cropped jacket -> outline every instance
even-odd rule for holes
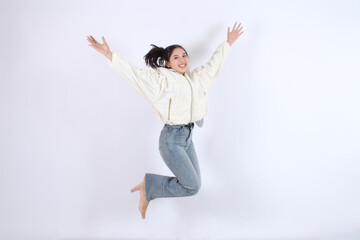
[[[230,51],[230,46],[226,40],[215,51],[208,62],[196,68],[192,71],[188,69],[184,74],[179,73],[172,69],[162,67],[155,69],[149,67],[141,68],[136,67],[129,63],[126,58],[117,53],[112,53],[112,61],[108,60],[109,65],[118,73],[133,87],[152,104],[155,116],[157,120],[165,124],[174,125],[186,124],[198,121],[204,118],[208,112],[208,92],[214,81],[218,75],[221,68]]]

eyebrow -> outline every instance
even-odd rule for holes
[[[177,55],[173,55],[173,57],[178,56],[180,55],[175,54]],[[181,55],[187,55],[185,52]]]

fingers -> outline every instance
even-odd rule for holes
[[[236,41],[243,32],[243,27],[242,27],[240,22],[239,25],[236,21],[235,24],[234,24],[232,29],[230,33],[230,27],[228,27],[227,40],[229,42],[230,46]]]
[[[238,26],[236,21],[233,27],[232,31],[235,31],[233,30],[237,31],[241,25],[241,23],[238,24]]]
[[[101,44],[95,40],[92,36],[90,36],[94,43],[97,44]]]
[[[87,39],[90,44],[87,46],[90,46],[94,48],[94,50],[95,48],[96,50],[95,45],[92,40],[91,38],[87,37]]]
[[[236,21],[233,27],[232,32],[234,31],[237,23]]]
[[[243,28],[241,25],[241,23],[238,24],[236,21],[231,31],[230,33],[230,29],[228,26],[228,34],[233,34],[234,32],[239,34],[242,30]]]
[[[87,39],[90,44],[92,44],[93,43],[91,38],[88,36],[87,35]]]
[[[91,44],[92,45],[94,46],[98,44],[100,45],[100,43],[99,43],[90,35],[91,36],[87,36],[87,39]]]
[[[240,22],[236,29],[236,31],[239,31],[240,29],[241,24]]]
[[[236,22],[233,27],[232,32],[231,30],[230,34],[233,34],[239,36],[243,33],[242,29],[243,31],[243,26],[241,26],[241,23],[237,24],[237,22]],[[229,31],[229,28],[228,29]]]
[[[237,33],[241,35],[242,34],[241,30],[242,32],[243,26],[241,26],[241,23],[240,23],[237,28],[237,30],[236,28]]]
[[[96,41],[90,34],[90,38],[88,35],[87,38],[88,42],[89,40],[90,46],[95,46],[97,42]]]
[[[103,44],[102,44],[97,41],[96,40],[95,38],[90,35],[91,36],[87,36],[87,39],[90,43],[89,47],[90,46],[97,47],[97,48],[105,46],[107,49],[108,47],[108,45],[103,35],[102,38]]]

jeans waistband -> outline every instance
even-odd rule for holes
[[[181,127],[186,127],[190,129],[194,128],[194,122],[191,122],[187,124],[177,125],[173,125],[165,124],[165,126],[170,127],[180,128]]]

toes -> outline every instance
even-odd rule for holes
[[[139,191],[140,189],[140,183],[139,185],[135,187],[132,189],[131,188],[131,192]]]
[[[146,209],[140,209],[141,215],[143,220],[144,218],[145,220]]]

